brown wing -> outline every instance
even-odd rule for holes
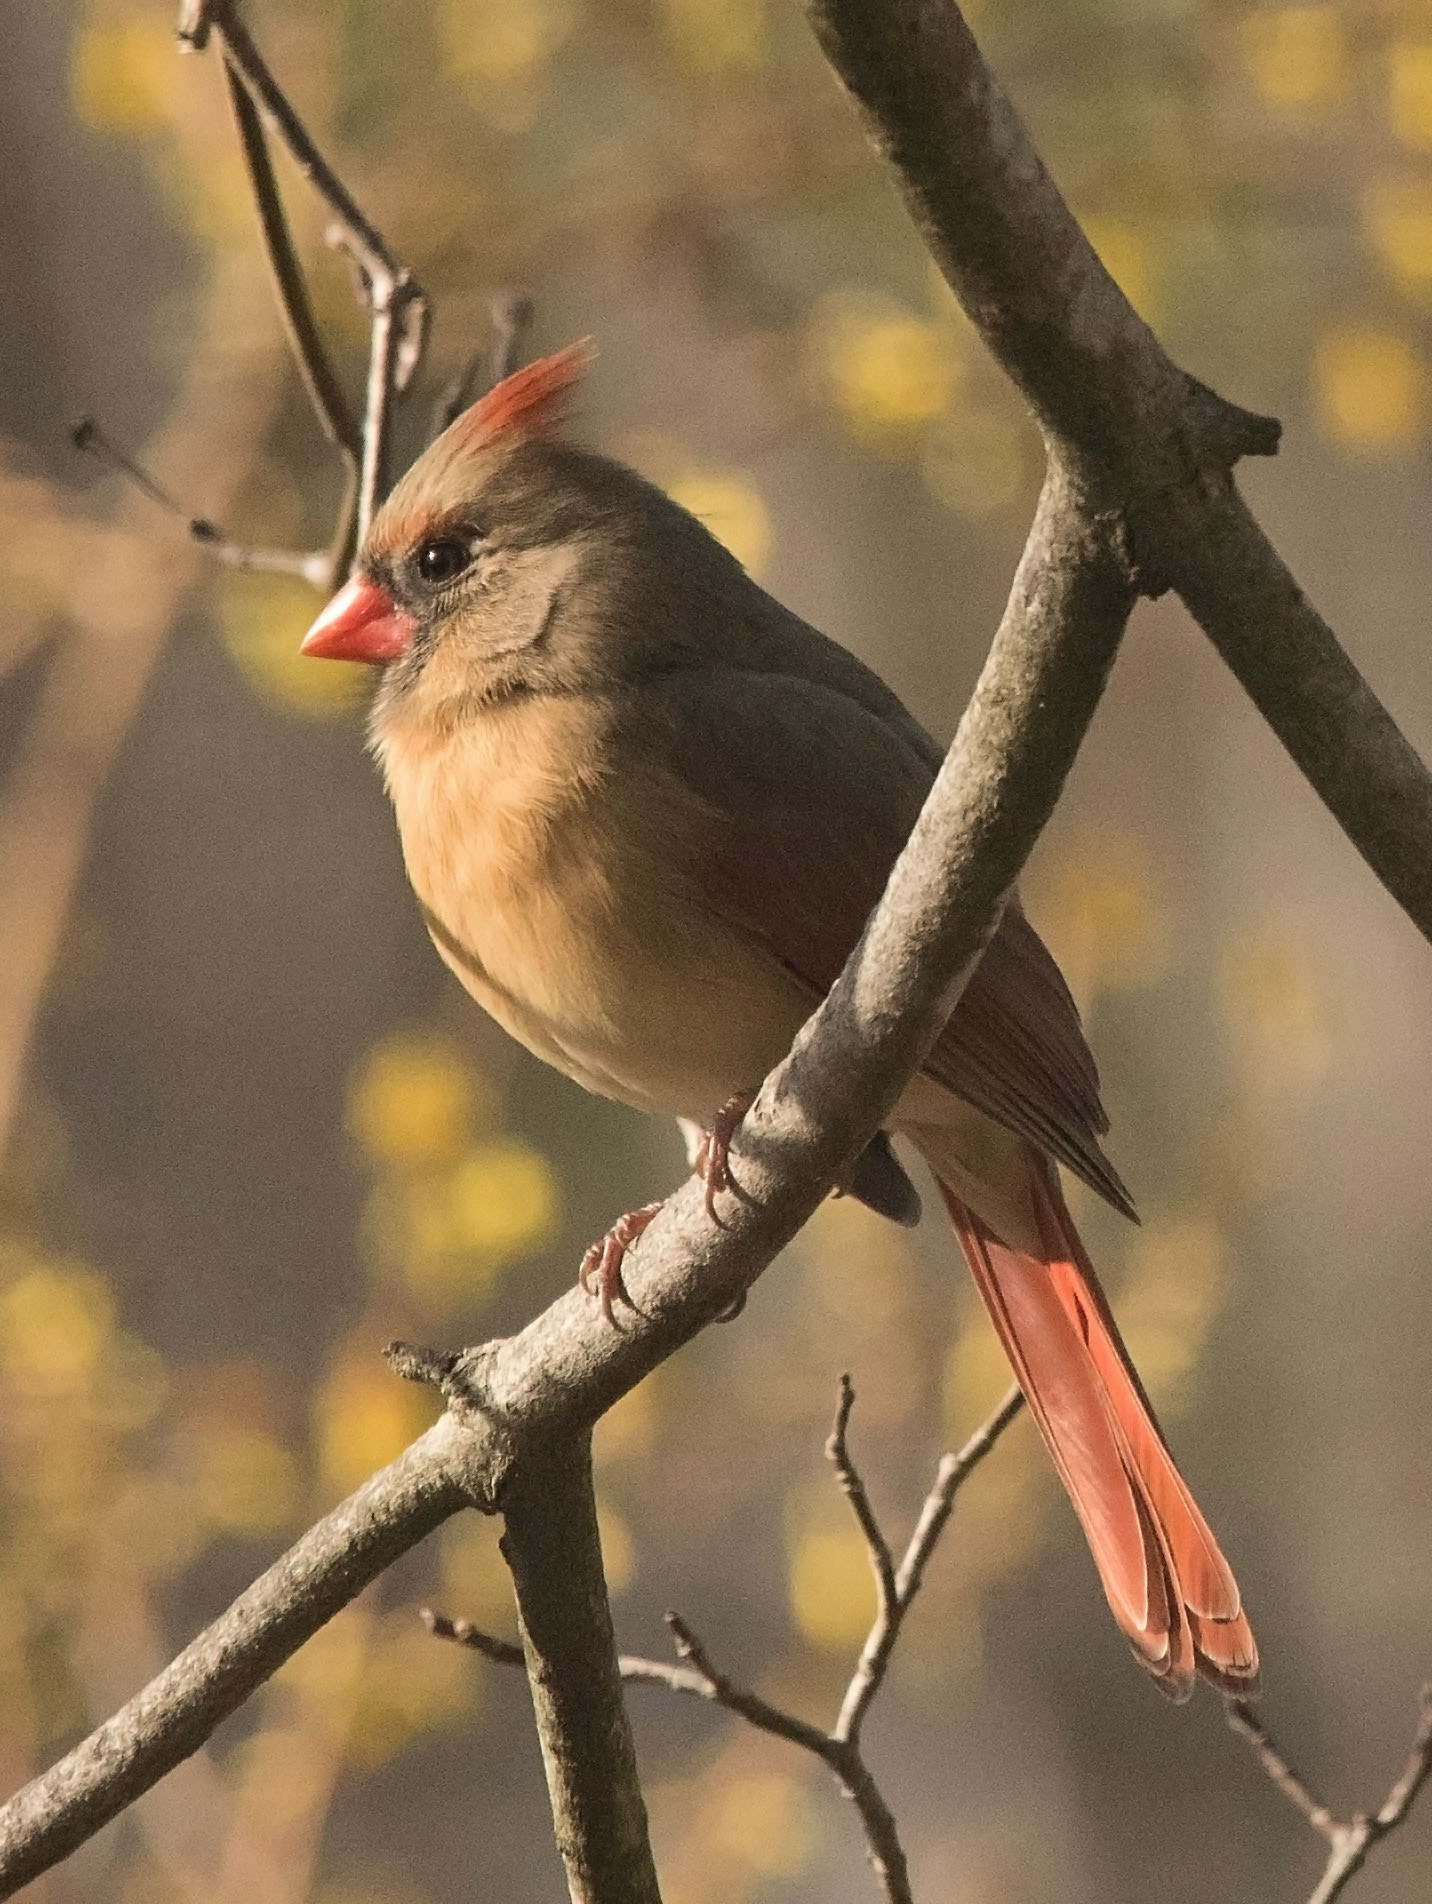
[[[855,943],[931,785],[940,750],[902,710],[899,726],[883,716],[887,689],[860,670],[877,687],[854,698],[844,678],[838,685],[769,672],[703,669],[650,676],[630,687],[622,718],[631,724],[631,741],[686,785],[705,810],[706,826],[694,830],[691,863],[672,870],[680,891],[751,934],[817,995],[829,988]],[[1097,1141],[1109,1124],[1099,1100],[1097,1074],[1071,998],[1052,958],[1013,901],[926,1066],[931,1076],[1006,1128],[1035,1142],[1126,1214],[1132,1203]]]

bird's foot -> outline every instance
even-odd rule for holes
[[[625,1213],[597,1240],[585,1251],[579,1270],[579,1283],[583,1290],[597,1298],[603,1315],[612,1326],[617,1327],[613,1304],[618,1297],[630,1307],[634,1307],[623,1281],[622,1268],[626,1252],[635,1245],[662,1207],[661,1202],[652,1202]]]
[[[704,1182],[706,1214],[714,1221],[718,1221],[715,1206],[716,1195],[733,1187],[728,1160],[730,1140],[756,1097],[754,1090],[734,1093],[721,1108],[708,1129],[704,1130],[693,1163],[693,1172]]]

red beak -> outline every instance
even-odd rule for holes
[[[416,632],[415,618],[398,610],[386,590],[360,575],[353,578],[336,594],[312,624],[301,645],[301,653],[308,657],[347,660],[383,666],[407,653]]]

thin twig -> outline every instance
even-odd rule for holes
[[[494,1663],[525,1668],[525,1656],[520,1645],[491,1634],[465,1619],[452,1617],[428,1608],[421,1608],[418,1616],[434,1637],[455,1643],[477,1652]],[[711,1680],[694,1668],[641,1656],[622,1654],[618,1656],[619,1676],[627,1683],[659,1685],[666,1689],[714,1702],[716,1693]]]
[[[285,328],[299,373],[320,426],[341,457],[344,471],[344,493],[330,541],[328,560],[315,585],[328,592],[336,587],[348,565],[356,542],[359,472],[363,449],[358,428],[321,336],[302,271],[296,255],[259,111],[230,58],[224,57],[221,64]]]
[[[831,1740],[824,1730],[787,1712],[737,1684],[715,1666],[703,1644],[688,1623],[673,1610],[664,1615],[679,1657],[690,1666],[709,1691],[706,1696],[745,1719],[756,1728],[787,1740],[823,1758],[828,1758]]]
[[[866,1839],[868,1854],[889,1904],[913,1904],[907,1865],[894,1816],[862,1758],[858,1741],[828,1732],[789,1713],[739,1685],[717,1669],[691,1628],[676,1613],[665,1615],[681,1657],[688,1661],[709,1689],[709,1697],[763,1732],[782,1738],[812,1753],[828,1766],[856,1807]]]
[[[139,490],[167,512],[186,520],[190,532],[196,539],[211,541],[220,537],[220,531],[205,518],[191,516],[177,503],[144,466],[110,436],[92,415],[79,419],[70,429],[70,440],[74,448],[82,453],[94,455],[126,476]]]
[[[445,430],[479,393],[479,379],[484,376],[488,389],[507,378],[520,366],[525,336],[533,318],[533,302],[526,294],[504,293],[491,300],[490,310],[494,336],[488,346],[473,353],[459,371],[442,387],[433,409],[429,436],[434,438]]]
[[[321,154],[229,0],[211,0],[199,25],[219,42],[265,243],[290,341],[316,413],[343,456],[349,480],[329,554],[329,582],[341,574],[386,493],[392,402],[408,388],[425,348],[429,316],[427,296],[410,271],[400,263]],[[319,337],[267,152],[265,130],[279,140],[332,217],[327,236],[348,254],[359,272],[370,319],[370,350],[361,435],[356,429]]]
[[[218,40],[225,57],[242,80],[269,132],[278,138],[307,182],[344,228],[346,241],[372,283],[397,280],[407,275],[378,230],[367,219],[332,167],[327,163],[273,75],[230,0],[208,0],[207,25]]]
[[[1375,1814],[1357,1813],[1349,1820],[1340,1822],[1312,1792],[1275,1744],[1256,1711],[1243,1699],[1226,1701],[1226,1717],[1231,1728],[1249,1744],[1266,1774],[1331,1848],[1328,1862],[1307,1904],[1332,1904],[1360,1869],[1374,1846],[1404,1821],[1422,1787],[1432,1773],[1432,1686],[1432,1682],[1421,1688],[1418,1725],[1404,1768]]]
[[[491,1635],[467,1619],[449,1616],[430,1608],[419,1608],[419,1618],[434,1637],[450,1641],[475,1651],[495,1663],[522,1667],[525,1663],[525,1656],[520,1644]]]
[[[294,246],[259,112],[230,57],[220,62],[257,211],[265,252],[273,275],[280,308],[296,364],[313,409],[327,439],[341,452],[349,466],[357,464],[361,449],[358,427],[325,347]]]
[[[885,1677],[905,1616],[922,1583],[924,1570],[950,1516],[959,1489],[1023,1407],[1023,1395],[1014,1385],[996,1410],[957,1453],[944,1455],[894,1579],[888,1601],[884,1595],[848,1686],[834,1730],[835,1737],[858,1742],[861,1724]]]
[[[757,1729],[814,1754],[833,1772],[860,1816],[869,1855],[888,1904],[912,1904],[907,1868],[895,1818],[861,1754],[859,1724],[882,1684],[906,1611],[919,1589],[924,1568],[949,1519],[958,1490],[1020,1410],[1023,1398],[1016,1387],[958,1453],[943,1457],[898,1570],[848,1449],[847,1435],[855,1394],[850,1375],[841,1375],[835,1422],[825,1450],[855,1513],[881,1585],[879,1609],[834,1726],[829,1732],[775,1705],[727,1676],[716,1664],[688,1622],[671,1610],[665,1616],[681,1664],[675,1665],[639,1656],[620,1655],[618,1665],[623,1682],[656,1685],[720,1705]],[[523,1651],[465,1621],[424,1609],[420,1616],[434,1636],[458,1642],[501,1664],[523,1665]]]
[[[1302,1814],[1310,1826],[1335,1846],[1343,1829],[1327,1807],[1320,1802],[1276,1746],[1255,1707],[1244,1699],[1226,1700],[1225,1715],[1230,1728],[1250,1745],[1268,1777]]]
[[[375,289],[371,321],[369,366],[364,417],[362,456],[358,481],[355,527],[356,543],[361,544],[386,492],[393,388],[398,349],[400,305],[391,289]]]
[[[321,552],[300,552],[250,547],[233,541],[210,519],[192,515],[176,502],[136,457],[122,448],[93,416],[79,419],[69,434],[74,447],[109,464],[158,506],[183,521],[191,538],[222,565],[243,571],[288,574],[301,578],[320,590],[331,583],[331,557]]]
[[[879,1619],[887,1622],[894,1614],[896,1595],[895,1569],[892,1553],[876,1518],[863,1482],[849,1454],[846,1432],[856,1396],[850,1375],[844,1372],[840,1378],[835,1421],[824,1452],[835,1468],[838,1482],[849,1503],[865,1542],[876,1584]]]

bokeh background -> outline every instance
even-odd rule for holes
[[[569,1283],[588,1237],[683,1174],[676,1131],[596,1102],[526,1058],[470,1007],[425,942],[362,737],[363,677],[295,655],[315,602],[299,583],[215,572],[162,512],[68,448],[66,424],[90,409],[191,509],[256,543],[322,545],[339,485],[284,354],[213,60],[179,56],[164,0],[4,0],[0,101],[0,1146],[0,1769],[13,1787],[101,1718],[317,1514],[425,1425],[430,1404],[378,1360],[390,1335],[454,1344],[513,1329]],[[1142,608],[1026,893],[1085,1010],[1142,1229],[1078,1204],[1149,1386],[1245,1585],[1264,1647],[1270,1723],[1336,1809],[1378,1802],[1403,1754],[1432,1647],[1431,961],[1175,604]],[[532,293],[538,349],[591,333],[600,344],[580,427],[700,512],[775,592],[870,660],[948,737],[998,615],[1040,477],[1037,438],[933,273],[789,0],[254,0],[248,16],[302,111],[437,305],[430,370],[401,427],[411,455],[438,383],[484,340],[494,290]],[[980,0],[973,23],[1109,267],[1182,361],[1239,401],[1287,420],[1284,455],[1241,478],[1288,559],[1424,754],[1432,744],[1426,605],[1432,586],[1432,6],[1399,0],[1264,7],[1228,0]],[[854,1446],[893,1534],[906,1531],[941,1450],[976,1425],[1006,1380],[951,1240],[933,1220],[912,1236],[834,1202],[762,1282],[739,1323],[710,1331],[615,1410],[597,1438],[606,1551],[622,1643],[662,1653],[661,1609],[678,1606],[730,1672],[828,1719],[872,1608],[866,1564],[820,1453],[842,1368],[857,1382]],[[1126,1660],[1070,1513],[1023,1421],[963,1496],[870,1731],[871,1757],[902,1822],[922,1900],[1018,1904],[1304,1898],[1320,1849],[1203,1697],[1174,1712]],[[179,1773],[28,1896],[58,1904],[434,1904],[561,1895],[522,1680],[426,1637],[422,1602],[512,1629],[493,1528],[456,1521],[340,1618]],[[852,1817],[816,1766],[708,1709],[645,1690],[632,1699],[669,1904],[837,1904],[874,1897]],[[365,339],[320,217],[284,171],[324,318],[356,388]],[[1352,1893],[1367,1904],[1427,1897],[1432,1816],[1382,1847]]]

